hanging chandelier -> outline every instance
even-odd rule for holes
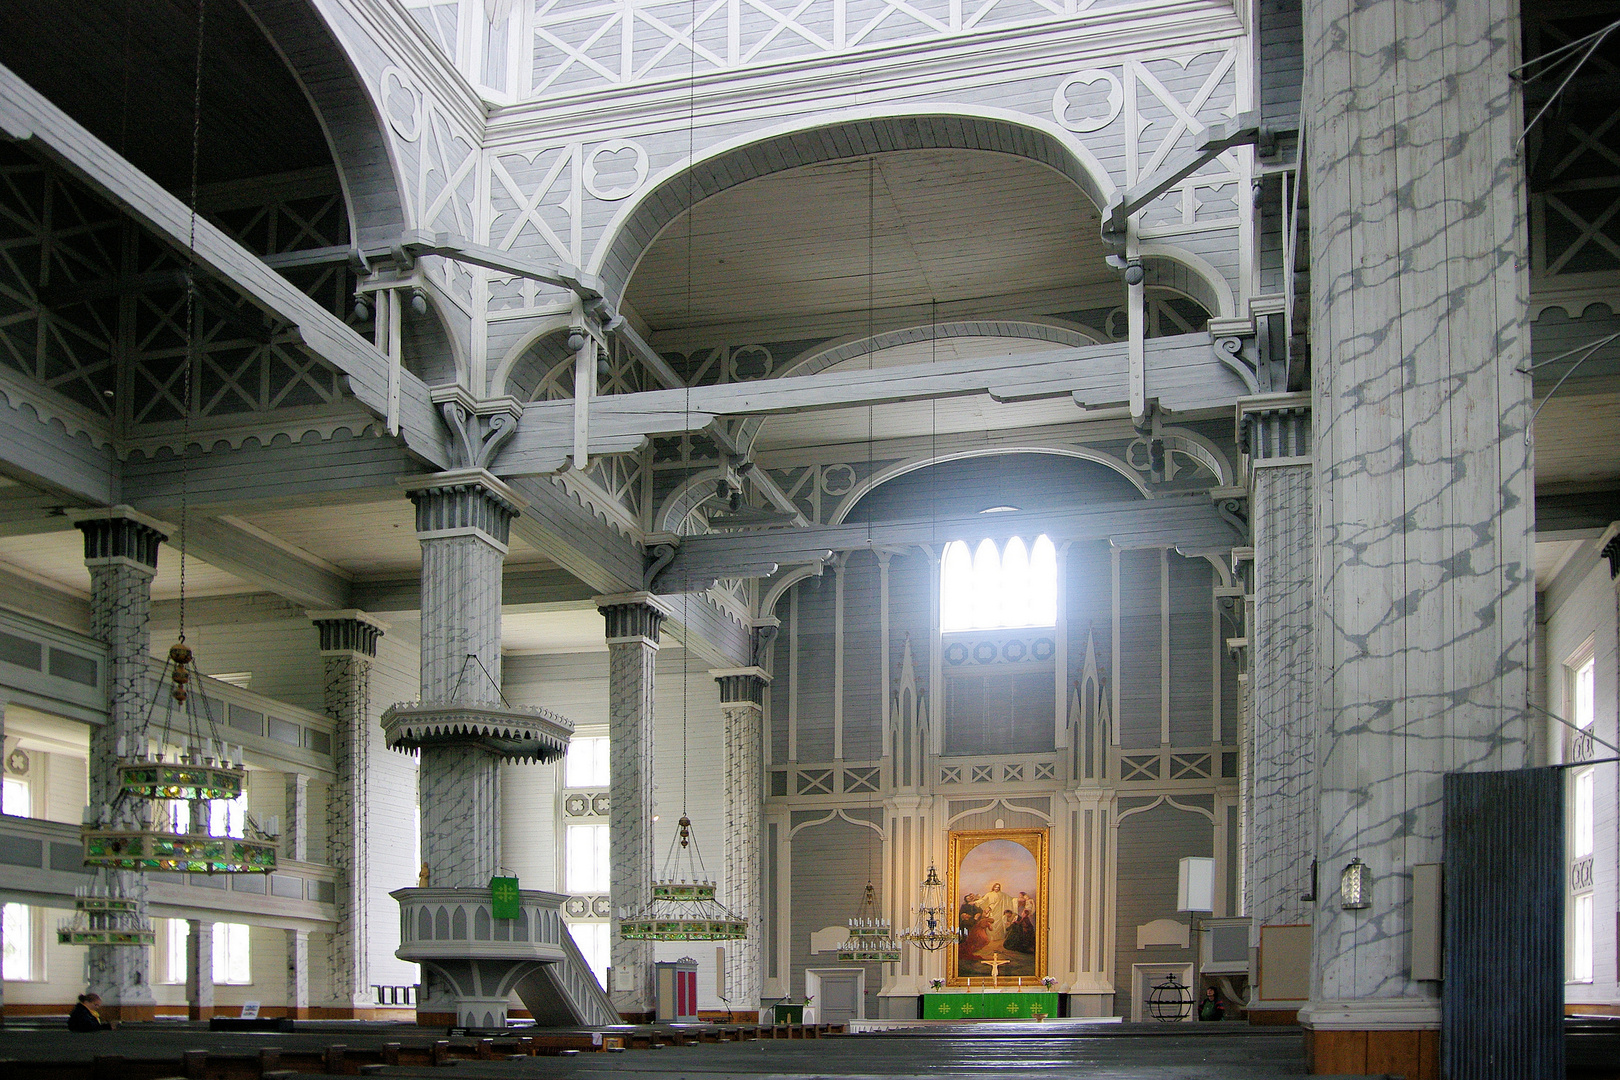
[[[961,928],[954,925],[946,902],[945,885],[940,879],[934,864],[930,863],[926,877],[919,887],[919,902],[916,909],[918,921],[902,934],[903,938],[923,950],[933,952],[957,943],[964,936]]]
[[[240,747],[232,748],[219,739],[205,698],[200,711],[190,686],[194,667],[192,650],[181,640],[171,647],[147,716],[131,747],[120,737],[116,750],[120,789],[113,803],[88,808],[81,833],[84,865],[111,870],[210,873],[268,873],[277,867],[274,821],[265,829],[249,814],[243,813],[243,836],[215,835],[211,827],[211,803],[241,797],[246,775]],[[168,745],[183,737],[186,749],[170,757],[160,747]],[[162,719],[160,732],[153,729],[159,715]],[[151,747],[152,737],[160,733],[161,741]],[[166,695],[163,683],[172,684]]]
[[[862,901],[856,915],[848,921],[848,938],[837,947],[838,960],[845,963],[896,962],[900,960],[901,943],[894,935],[889,921],[878,912],[875,887],[869,880],[864,889]]]
[[[653,881],[651,901],[639,909],[620,915],[619,934],[622,939],[659,941],[736,940],[747,937],[747,920],[736,915],[716,899],[716,886],[704,869],[689,818],[683,814],[667,860],[663,876]]]
[[[65,945],[153,946],[157,937],[141,900],[125,895],[121,883],[106,881],[107,875],[99,875],[96,884],[77,887],[74,902],[75,914],[72,919],[59,921],[57,934],[58,942]]]

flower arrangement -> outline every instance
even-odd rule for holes
[[[1049,975],[1042,978],[1041,983],[1046,990],[1050,991],[1055,987],[1056,983],[1055,977]]]
[[[935,991],[940,991],[944,986],[944,980],[939,978],[934,978],[930,980],[930,987]]]

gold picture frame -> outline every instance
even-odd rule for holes
[[[1021,977],[1024,987],[1036,986],[1047,973],[1049,870],[1049,830],[1041,828],[953,831],[949,835],[947,890],[953,920],[968,933],[961,941],[948,947],[946,961],[947,985],[1016,985]]]

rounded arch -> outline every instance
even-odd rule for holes
[[[1033,444],[1009,444],[992,447],[967,449],[930,456],[921,456],[893,464],[858,482],[851,490],[829,520],[828,525],[842,524],[862,499],[885,483],[924,468],[953,461],[1018,454],[1041,454],[1079,459],[1102,465],[1124,477],[1145,499],[1151,495],[1147,482],[1124,462],[1110,455],[1086,447]]]
[[[408,224],[402,183],[380,109],[339,38],[313,4],[262,0],[242,0],[242,5],[299,84],[325,136],[337,170],[351,226],[351,244],[395,243]]]
[[[574,352],[567,347],[568,332],[579,324],[577,318],[567,315],[559,315],[542,321],[506,354],[489,379],[490,391],[493,395],[509,395],[525,402],[532,400],[537,392],[560,366],[566,365],[571,369],[574,362]],[[571,375],[564,396],[571,397],[573,388]]]
[[[1048,341],[1057,346],[1071,347],[1103,344],[1096,336],[1073,324],[1050,318],[1023,318],[1014,320],[962,320],[902,327],[873,335],[858,335],[824,343],[798,355],[770,374],[772,378],[814,374],[848,361],[907,344],[966,337],[982,337]],[[738,437],[740,445],[747,451],[769,417],[750,417],[741,426]]]
[[[801,566],[789,571],[778,581],[772,585],[761,600],[759,606],[760,617],[767,618],[772,616],[776,605],[780,600],[792,587],[809,578],[822,576],[824,572],[822,565],[818,563],[810,565]]]
[[[1073,135],[1054,123],[1008,110],[949,104],[891,110],[875,109],[847,110],[811,116],[762,133],[756,132],[719,142],[694,159],[684,159],[669,166],[610,222],[586,269],[600,276],[609,299],[618,304],[642,255],[680,214],[709,197],[753,179],[808,165],[892,151],[927,149],[962,149],[1006,153],[1039,162],[1067,177],[1101,210],[1116,189],[1104,166]]]
[[[419,287],[427,300],[428,310],[424,315],[417,315],[407,307],[402,318],[401,358],[405,368],[430,385],[453,383],[465,384],[468,372],[467,360],[460,335],[451,332],[450,313],[455,310],[433,281],[424,277]]]
[[[1143,284],[1172,289],[1185,295],[1199,304],[1213,317],[1229,318],[1236,316],[1234,295],[1229,282],[1211,263],[1194,253],[1173,245],[1154,242],[1140,245],[1139,252],[1146,277]]]

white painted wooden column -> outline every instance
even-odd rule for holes
[[[186,990],[189,1020],[206,1020],[212,1017],[214,1010],[213,923],[206,920],[188,919]]]
[[[308,861],[308,791],[309,775],[301,773],[283,773],[284,783],[283,853],[286,858],[297,861]]]
[[[123,506],[70,514],[83,534],[85,563],[89,571],[91,636],[108,645],[108,723],[90,728],[87,803],[100,812],[106,824],[140,828],[135,800],[119,800],[121,784],[116,768],[121,743],[128,754],[142,748],[134,745],[145,724],[151,702],[147,671],[151,653],[150,629],[151,585],[167,526]],[[88,950],[88,989],[102,998],[104,1020],[151,1020],[154,1010],[149,949],[91,945]],[[147,890],[145,874],[110,870],[108,877],[127,896],[143,901]]]
[[[729,943],[725,953],[725,985],[731,1006],[746,1014],[759,1009],[763,977],[761,944],[763,932],[762,876],[763,778],[762,749],[763,703],[770,676],[759,667],[710,671],[719,685],[722,716],[725,732],[725,830],[723,853],[723,900],[731,910],[749,921],[747,938]]]
[[[287,1016],[296,1019],[305,1019],[309,1017],[310,999],[309,943],[309,931],[289,929],[284,931],[286,939],[286,998]]]
[[[608,705],[610,790],[611,902],[614,912],[611,948],[612,998],[622,1014],[644,1015],[654,1008],[653,968],[654,950],[650,942],[626,940],[618,936],[619,919],[650,902],[653,870],[654,752],[653,732],[655,671],[661,625],[672,612],[664,600],[647,592],[598,597],[595,602],[605,619],[609,659]]]
[[[1524,163],[1517,141],[1524,113],[1513,71],[1520,58],[1519,5],[1511,0],[1317,0],[1304,13],[1305,119],[1311,206],[1315,536],[1318,840],[1323,898],[1315,906],[1312,1000],[1299,1017],[1306,1028],[1378,1031],[1439,1024],[1439,986],[1410,978],[1412,865],[1441,861],[1442,776],[1447,773],[1525,767],[1538,723],[1527,710],[1534,612],[1532,455],[1526,439],[1531,403],[1527,309]],[[1340,871],[1358,857],[1373,873],[1371,907],[1345,912],[1337,896]]]
[[[329,1003],[343,1016],[373,1008],[369,980],[369,946],[368,859],[369,763],[382,734],[370,691],[370,671],[387,625],[360,610],[348,609],[308,613],[318,632],[324,668],[323,689],[324,712],[333,722],[333,764],[335,779],[328,792],[326,811],[326,862],[336,871],[334,886],[335,922],[325,958]]]

